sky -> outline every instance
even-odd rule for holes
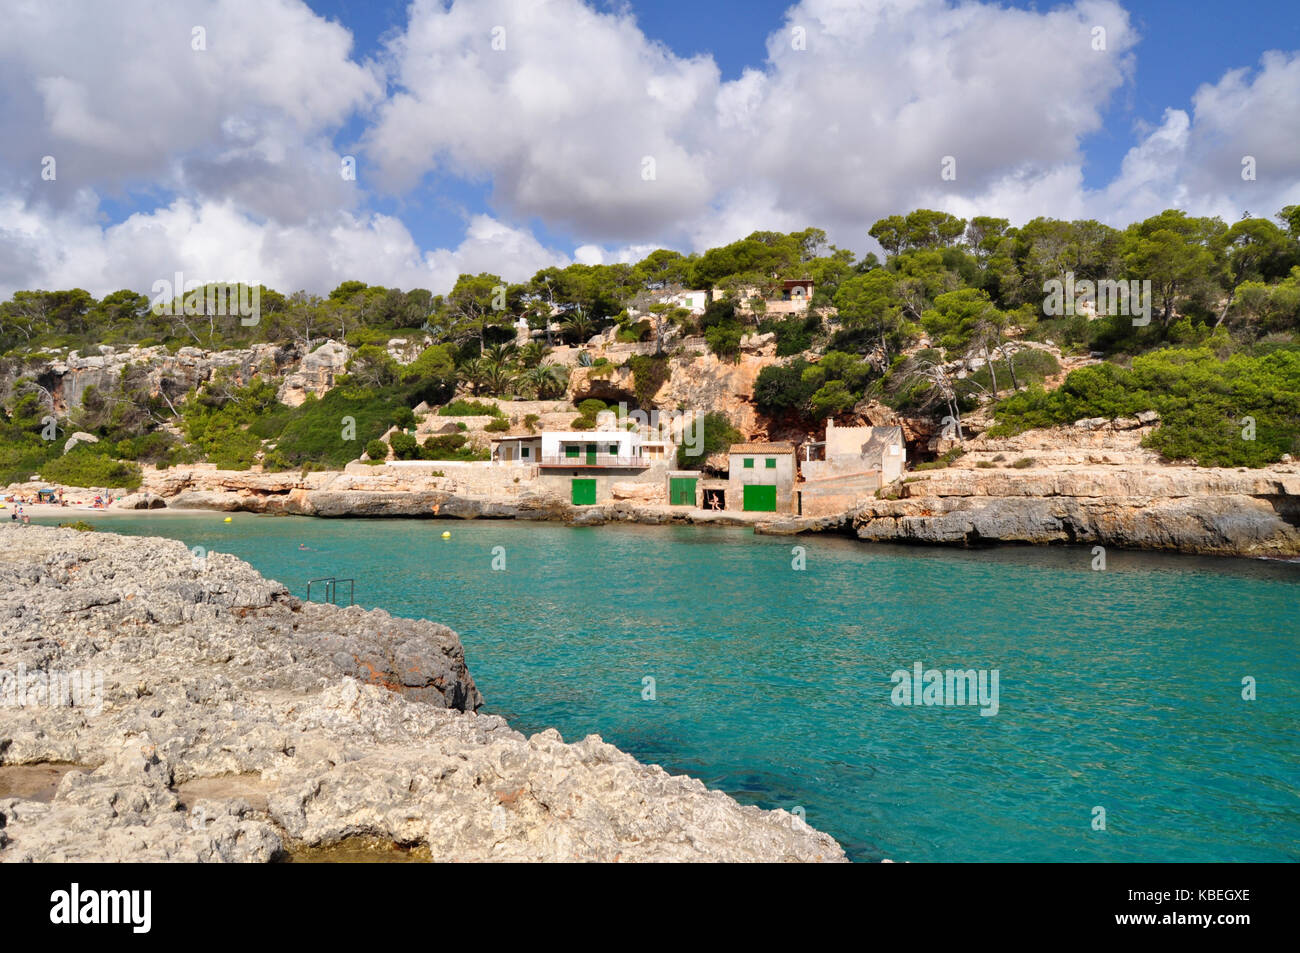
[[[1077,0],[1060,3],[923,0],[173,0],[163,6],[146,0],[0,0],[0,297],[19,289],[82,287],[98,296],[123,287],[148,293],[159,280],[257,281],[280,290],[324,294],[344,280],[447,292],[459,274],[487,271],[517,282],[550,265],[635,261],[658,246],[696,252],[763,230],[825,229],[833,243],[861,254],[878,250],[866,232],[877,218],[923,206],[964,216],[1094,218],[1119,227],[1172,206],[1233,221],[1300,203],[1300,9],[1293,0]]]

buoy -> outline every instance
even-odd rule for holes
[[[444,531],[441,535],[443,539],[448,539],[452,536],[451,535],[449,531]]]
[[[232,518],[231,517],[227,517],[222,521],[227,523],[232,522]]]

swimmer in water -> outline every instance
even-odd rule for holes
[[[300,551],[310,551],[310,547],[307,547],[304,543],[300,543],[298,547]]]

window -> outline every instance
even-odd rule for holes
[[[753,458],[744,458],[743,467],[748,469],[752,469],[754,464]]]
[[[776,468],[776,458],[766,458],[766,462],[765,465],[767,469],[772,469]]]
[[[530,456],[530,448],[524,445],[521,449],[521,459],[528,459]]]
[[[580,456],[580,447],[576,445],[567,445],[565,448],[565,457],[575,459]]]
[[[617,455],[619,451],[619,448],[617,444],[612,444],[608,446],[608,451],[610,455]]]

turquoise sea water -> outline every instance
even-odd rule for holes
[[[359,604],[444,622],[458,631],[487,706],[526,734],[553,725],[571,742],[593,732],[647,762],[690,774],[746,803],[803,810],[809,823],[835,836],[855,860],[975,861],[1296,861],[1300,849],[1300,564],[1107,552],[1108,569],[1094,572],[1089,549],[1005,548],[963,551],[866,545],[842,538],[766,538],[741,529],[617,526],[578,528],[542,523],[278,518],[207,514],[103,517],[101,527],[134,535],[162,535],[238,556],[303,597],[307,578],[355,576]],[[999,712],[982,718],[977,707],[901,707],[891,703],[892,671],[924,667],[999,670]],[[1241,699],[1245,676],[1256,679],[1258,700]],[[806,570],[792,570],[794,546],[804,547]],[[1093,830],[1095,807],[1105,808],[1106,830]],[[494,547],[503,547],[506,569],[493,571]],[[654,678],[655,699],[642,698],[646,676]]]

